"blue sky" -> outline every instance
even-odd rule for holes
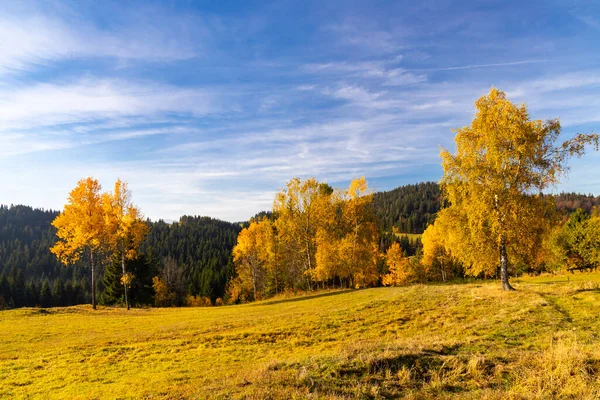
[[[439,146],[453,148],[453,128],[469,124],[474,112],[473,102],[493,86],[505,90],[511,100],[528,104],[533,119],[561,118],[565,138],[577,132],[600,131],[600,1],[522,1],[213,1],[117,2],[84,0],[64,2],[15,2],[1,6],[0,19],[0,202],[60,209],[79,178],[94,176],[108,189],[117,178],[128,181],[135,201],[149,218],[178,219],[182,214],[207,215],[231,221],[245,220],[258,211],[271,208],[274,193],[292,177],[313,177],[343,187],[351,178],[365,175],[376,191],[440,177]],[[591,152],[582,159],[573,161],[570,175],[558,189],[600,193],[600,155]]]

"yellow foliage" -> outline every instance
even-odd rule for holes
[[[144,240],[149,230],[147,224],[143,221],[143,217],[139,209],[131,203],[131,193],[126,182],[116,180],[113,193],[104,193],[102,197],[103,212],[107,233],[107,238],[109,247],[113,253],[118,254],[123,258],[132,259],[137,256],[137,250],[139,246]]]
[[[274,258],[274,240],[273,229],[268,219],[264,219],[257,222],[252,222],[249,227],[242,230],[238,236],[236,245],[233,250],[234,261],[236,266],[236,271],[239,282],[235,283],[237,287],[233,294],[237,294],[237,298],[242,294],[241,292],[251,289],[254,299],[260,299],[264,293],[265,287],[265,278],[268,271],[273,268]]]
[[[94,256],[106,242],[106,231],[103,218],[102,199],[100,193],[101,187],[97,180],[90,177],[79,181],[77,185],[69,194],[68,201],[62,213],[53,220],[52,224],[57,230],[57,235],[59,239],[50,251],[65,265],[79,261],[85,252],[89,258],[91,272],[92,300],[92,307],[96,308],[96,261]]]
[[[135,277],[132,273],[128,272],[121,276],[120,281],[122,285],[130,285],[133,280]]]
[[[212,303],[209,297],[187,295],[185,301],[185,305],[191,307],[208,307],[212,306]]]
[[[451,205],[437,216],[441,223],[453,228],[443,232],[454,237],[445,240],[445,247],[464,264],[466,274],[492,276],[500,263],[506,272],[507,261],[528,263],[533,259],[543,237],[547,233],[551,219],[549,215],[550,210],[546,197],[532,195],[558,182],[558,176],[564,169],[565,152],[555,151],[553,144],[561,133],[559,120],[530,120],[525,106],[512,104],[500,90],[492,89],[489,94],[476,101],[477,114],[470,125],[456,130],[456,154],[451,154],[447,149],[441,152],[444,175],[441,182],[445,196]],[[503,287],[509,288],[507,277],[505,286],[503,272]]]
[[[70,193],[63,212],[56,217],[52,223],[57,230],[58,241],[50,250],[64,264],[74,263],[80,259],[83,250],[93,251],[98,250],[102,243],[105,235],[102,207],[102,199],[100,193],[101,187],[97,180],[89,177],[79,181],[77,185]]]
[[[375,217],[371,206],[373,196],[364,177],[352,180],[347,190],[333,194],[329,203],[332,208],[328,219],[317,232],[317,240],[316,267],[312,276],[316,281],[326,281],[336,276],[342,279],[348,279],[352,287],[364,287],[374,285],[378,280],[377,264],[379,260],[379,253],[377,245],[378,234]]]
[[[159,307],[172,306],[175,300],[175,293],[170,293],[167,286],[163,280],[160,277],[156,276],[153,279],[153,288],[155,292],[154,300],[155,306]]]
[[[419,280],[419,275],[416,270],[414,264],[411,263],[409,258],[404,256],[402,249],[398,243],[393,243],[388,250],[385,257],[387,265],[389,269],[389,273],[382,276],[382,283],[386,286],[395,286],[404,285],[415,282]]]
[[[443,218],[431,225],[429,225],[422,235],[423,251],[423,256],[420,262],[424,268],[425,272],[431,280],[439,280],[446,281],[452,278],[452,273],[453,267],[456,262],[446,247],[446,240],[450,240],[452,227],[445,225],[446,219]]]
[[[316,264],[317,240],[317,232],[324,227],[334,215],[332,201],[333,189],[327,184],[318,182],[315,178],[303,180],[295,178],[287,183],[286,189],[276,194],[273,210],[277,217],[275,225],[281,247],[280,254],[283,262],[287,267],[290,280],[296,284],[303,278],[306,282],[309,289],[311,286],[311,278],[315,272]]]

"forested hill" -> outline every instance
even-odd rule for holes
[[[374,194],[374,203],[376,216],[380,221],[383,231],[390,232],[394,226],[402,233],[423,233],[428,224],[433,223],[436,214],[440,208],[441,194],[439,184],[435,182],[427,182],[410,185],[402,186],[392,190],[383,192],[378,192]]]
[[[600,196],[595,196],[591,194],[586,195],[572,192],[570,193],[563,192],[555,196],[556,200],[557,208],[561,211],[566,213],[570,213],[580,208],[584,210],[587,214],[591,213],[594,207],[598,207],[600,204]]]
[[[90,288],[89,271],[82,265],[64,268],[48,250],[56,242],[56,232],[50,222],[58,215],[57,211],[36,209],[26,206],[0,206],[0,308],[33,305],[67,305],[89,301]],[[166,258],[174,260],[181,270],[182,292],[189,294],[209,297],[215,299],[224,295],[226,283],[232,271],[231,253],[238,234],[242,228],[241,223],[231,223],[208,217],[197,217],[183,216],[178,223],[150,222],[150,233],[142,247],[145,262],[151,274],[160,274]],[[432,223],[440,206],[441,197],[439,185],[433,181],[399,187],[391,191],[374,193],[374,207],[383,231],[391,232],[393,226],[403,233],[422,233],[428,224]],[[590,214],[592,209],[600,204],[600,197],[570,193],[562,193],[556,196],[557,208],[567,214],[580,207]],[[403,243],[403,249],[410,255],[409,243]],[[137,284],[151,289],[151,281]],[[258,217],[271,214],[257,214]],[[101,282],[100,291],[104,290]]]
[[[0,304],[0,308],[39,305],[47,306],[76,304],[88,301],[90,295],[89,270],[77,265],[64,268],[48,250],[56,241],[56,229],[50,225],[59,212],[18,205],[14,206],[0,206]],[[150,222],[150,232],[141,250],[154,273],[160,273],[162,261],[167,257],[174,259],[183,271],[183,279],[187,293],[215,298],[223,295],[230,267],[231,252],[240,229],[239,225],[207,217],[197,217],[183,216],[178,223]]]
[[[439,184],[435,182],[427,182],[401,186],[393,190],[374,193],[374,200],[375,212],[383,230],[389,233],[394,226],[402,233],[423,233],[428,224],[433,223],[436,214],[440,209],[442,196]],[[594,208],[600,206],[600,197],[589,194],[571,193],[563,192],[555,195],[556,204],[559,211],[568,214],[580,208],[589,214]]]
[[[208,217],[201,217],[183,216],[178,223],[169,224],[162,221],[151,223],[150,233],[141,250],[155,259],[161,260],[167,257],[174,258],[183,269],[187,292],[193,295],[215,298],[223,296],[228,275],[232,270],[232,262],[231,258],[232,250],[236,242],[237,236],[241,229],[240,225]]]

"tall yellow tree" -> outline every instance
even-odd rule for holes
[[[445,230],[453,228],[443,224],[447,219],[443,218],[427,227],[422,236],[423,252],[423,256],[421,262],[429,278],[434,279],[440,279],[445,282],[452,277],[452,271],[455,261],[446,247],[446,238],[452,233]]]
[[[130,304],[128,298],[128,288],[132,280],[133,276],[126,271],[126,260],[130,260],[136,257],[139,247],[144,240],[149,230],[148,226],[142,219],[142,215],[139,209],[132,204],[131,197],[131,193],[126,182],[122,182],[120,179],[115,182],[114,191],[110,193],[103,194],[103,209],[107,235],[107,243],[113,255],[120,258],[122,269],[121,283],[123,284],[125,301],[127,309],[130,310]]]
[[[339,257],[341,266],[340,271],[343,277],[349,278],[352,286],[370,286],[378,280],[377,266],[379,255],[377,242],[378,232],[373,206],[373,193],[368,187],[368,183],[364,177],[352,180],[348,188],[343,195],[342,216],[345,234],[339,245]]]
[[[322,224],[317,233],[317,242],[316,265],[313,276],[318,281],[325,281],[335,277],[348,281],[351,287],[370,286],[378,280],[377,264],[379,260],[379,252],[377,243],[378,231],[372,205],[373,195],[364,177],[352,180],[347,190],[335,192],[330,203],[333,208],[328,212],[329,218],[324,220],[326,223]]]
[[[96,310],[96,252],[102,247],[105,236],[105,228],[102,203],[101,186],[96,179],[89,177],[79,181],[77,185],[69,194],[68,201],[63,210],[54,220],[52,224],[57,230],[58,241],[50,250],[60,261],[66,265],[76,262],[84,255],[88,255],[91,269],[92,299],[92,307]]]
[[[271,267],[274,261],[273,234],[273,228],[269,219],[263,219],[257,222],[252,222],[249,227],[242,230],[238,236],[237,243],[233,250],[233,254],[237,275],[237,283],[240,287],[231,292],[243,293],[247,287],[251,288],[254,300],[258,300],[262,297],[264,290],[266,273]]]
[[[557,119],[545,121],[530,119],[526,106],[514,104],[508,100],[503,92],[493,88],[489,93],[476,101],[477,111],[471,125],[456,130],[456,154],[443,149],[441,155],[444,173],[441,183],[444,194],[450,203],[450,212],[440,213],[439,218],[452,218],[461,241],[452,240],[449,250],[465,265],[467,273],[493,275],[499,264],[503,290],[513,290],[508,277],[509,260],[526,260],[531,258],[531,252],[543,231],[539,225],[545,222],[548,208],[544,197],[537,194],[558,182],[560,177],[566,170],[566,160],[573,155],[582,156],[586,144],[598,144],[598,136],[580,134],[559,146],[554,145],[561,132],[561,126]]]
[[[318,182],[315,178],[303,180],[295,178],[287,182],[287,187],[276,195],[273,212],[277,217],[275,225],[280,241],[280,254],[289,271],[290,276],[303,275],[309,291],[312,287],[312,277],[316,266],[317,238],[317,233],[331,213],[331,197],[333,190],[328,184]]]

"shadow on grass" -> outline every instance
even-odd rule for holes
[[[335,291],[315,294],[311,295],[300,295],[293,297],[281,299],[267,300],[263,302],[257,303],[252,304],[258,306],[261,305],[273,305],[300,301],[326,297],[333,296],[346,293],[359,291],[361,289],[343,289],[341,290]]]
[[[563,319],[563,321],[569,323],[569,324],[573,322],[573,320],[571,314],[563,307],[558,304],[556,299],[555,296],[543,293],[536,293],[543,299],[552,306],[552,308],[560,314],[562,315]]]
[[[496,282],[500,283],[500,280],[496,279],[474,278],[454,278],[447,281],[436,281],[426,282],[425,285],[430,286],[445,286],[458,285],[477,284],[481,285],[482,284],[487,284]]]

